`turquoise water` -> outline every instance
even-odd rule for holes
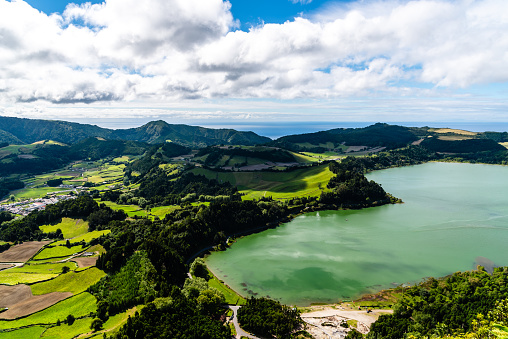
[[[245,295],[269,296],[287,304],[306,305],[312,302],[334,302],[405,283],[417,282],[428,276],[444,276],[453,272],[473,269],[478,264],[508,265],[508,255],[505,249],[508,239],[508,167],[483,165],[442,163],[429,163],[423,165],[385,170],[369,174],[368,178],[381,184],[389,192],[403,200],[404,204],[383,206],[355,211],[325,211],[305,214],[282,226],[243,238],[226,251],[214,253],[207,258],[207,264],[217,275],[233,288]]]

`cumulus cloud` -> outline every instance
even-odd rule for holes
[[[232,16],[230,2],[218,0],[108,0],[100,4],[69,5],[62,14],[45,15],[21,0],[13,1],[0,0],[0,102],[26,102],[47,101],[55,104],[84,103],[103,101],[169,102],[181,99],[222,98],[336,98],[387,93],[391,95],[405,95],[419,91],[422,83],[437,88],[466,88],[472,85],[508,81],[508,2],[504,0],[442,0],[358,2],[328,10],[308,18],[299,17],[281,24],[264,24],[245,31],[238,30],[239,24]],[[291,1],[309,4],[309,0]]]

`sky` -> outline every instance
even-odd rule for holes
[[[508,122],[508,0],[361,0],[357,1],[319,0],[142,0],[112,0],[91,2],[51,0],[0,0],[0,115],[30,118],[55,119],[92,123],[108,127],[132,127],[151,120],[161,119],[173,123],[216,126],[228,125],[291,124],[331,126],[336,123],[365,122]]]

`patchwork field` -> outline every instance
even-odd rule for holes
[[[63,320],[70,314],[77,318],[88,315],[91,312],[96,312],[96,299],[90,293],[85,292],[78,295],[71,297],[59,302],[58,303],[43,310],[26,317],[20,319],[8,321],[6,320],[0,320],[0,329],[12,329],[35,324],[54,324],[59,320]]]
[[[0,319],[16,319],[20,317],[26,316],[39,311],[46,309],[67,298],[72,296],[72,293],[68,292],[64,293],[58,292],[53,292],[47,294],[35,296],[31,296],[28,298],[11,306],[7,311],[0,313]]]
[[[59,274],[42,274],[20,273],[11,273],[10,270],[5,270],[0,272],[0,284],[12,285],[21,284],[29,284],[54,278]]]
[[[52,241],[35,241],[33,242],[27,242],[13,246],[4,252],[0,253],[0,262],[4,263],[19,262],[25,262],[38,252],[42,247],[51,242]]]
[[[24,284],[21,284],[13,286],[0,285],[0,308],[9,308],[17,303],[27,299],[31,297],[32,293],[30,287]]]
[[[81,245],[76,245],[78,246],[73,246],[69,247],[63,246],[48,247],[44,249],[33,258],[34,261],[47,259],[52,258],[63,258],[72,255],[72,254],[81,252],[85,250]]]
[[[54,232],[58,229],[62,229],[61,230],[65,239],[73,238],[81,235],[85,235],[88,231],[88,222],[78,219],[66,218],[62,218],[62,220],[60,223],[41,226],[40,225],[40,229],[45,233]]]
[[[93,231],[70,239],[70,242],[73,243],[84,241],[86,243],[87,243],[94,239],[98,238],[103,235],[108,234],[112,231],[109,230],[104,230],[100,231]],[[54,243],[53,245],[57,246],[66,244],[66,240],[62,240]]]
[[[76,262],[79,268],[84,268],[88,267],[93,266],[95,265],[98,258],[99,257],[77,257],[72,259],[73,262]]]
[[[148,216],[148,212],[136,205],[125,205],[119,204],[109,201],[102,201],[99,199],[94,199],[96,200],[98,204],[100,204],[104,203],[106,206],[116,210],[124,210],[125,213],[130,217],[138,216],[143,217],[144,217]]]
[[[52,292],[69,292],[76,294],[83,292],[90,286],[94,284],[106,275],[104,272],[94,267],[78,272],[69,272],[61,275],[51,280],[31,285],[31,290],[34,295],[41,295]]]
[[[41,326],[32,326],[34,327],[30,327],[17,330],[8,332],[3,332],[2,335],[2,339],[13,339],[32,338],[36,338],[40,337],[45,330],[45,328]]]

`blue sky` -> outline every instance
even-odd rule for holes
[[[508,2],[504,0],[453,1],[449,0],[361,0],[357,1],[309,0],[246,1],[242,0],[116,0],[84,2],[0,0],[0,115],[104,122],[108,120],[140,121],[162,119],[172,122],[219,126],[226,123],[253,125],[287,122],[423,122],[508,122]]]

